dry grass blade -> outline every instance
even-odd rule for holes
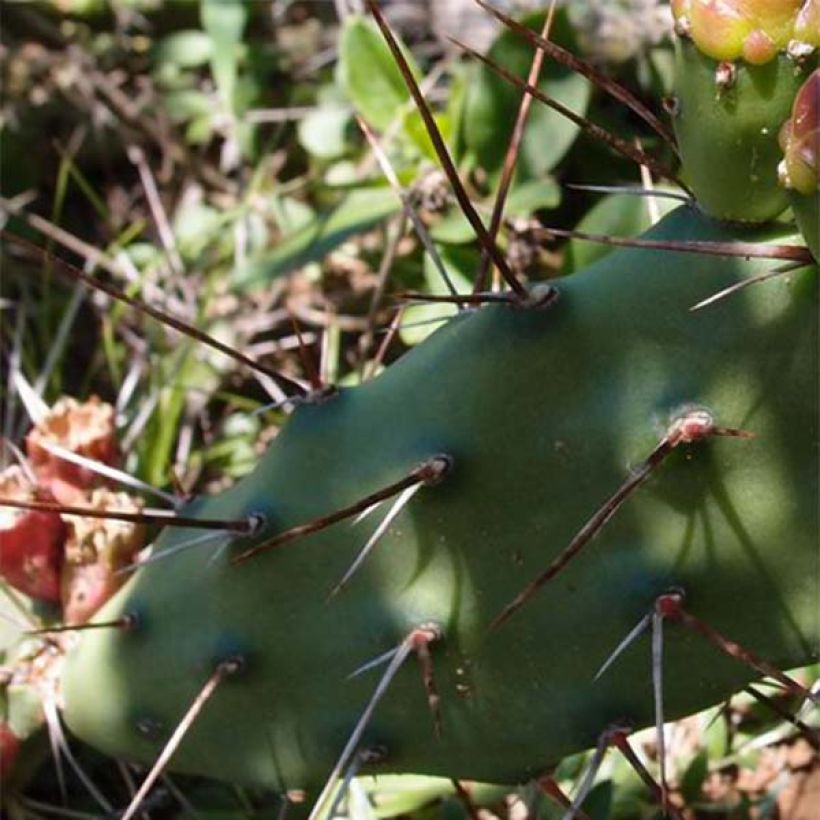
[[[622,155],[640,166],[645,166],[658,176],[674,182],[693,197],[687,187],[673,171],[633,144],[614,135],[568,108],[542,91],[533,84],[522,79],[502,66],[455,38],[450,38],[455,45],[481,62],[508,82],[525,92],[528,96],[534,98],[557,111],[591,136],[603,142]]]
[[[206,333],[188,324],[169,314],[128,295],[112,285],[104,283],[80,270],[75,266],[28,241],[12,233],[2,230],[0,234],[4,238],[35,252],[40,258],[56,264],[59,270],[74,281],[79,281],[96,290],[104,293],[114,299],[125,304],[191,338],[206,345],[287,387],[300,396],[305,392],[301,385],[280,373],[264,366]],[[25,216],[32,226],[39,230],[32,214]],[[95,251],[95,256],[107,259],[103,254]]]
[[[769,697],[750,685],[743,689],[749,694],[761,703],[770,709],[784,720],[794,726],[816,749],[820,744],[820,729],[815,728],[810,726],[784,708],[775,700]]]
[[[532,102],[532,94],[523,94],[503,163],[501,176],[492,212],[489,230],[490,239],[495,242],[498,236],[503,216],[504,208],[513,177],[523,138],[525,128]],[[535,87],[538,83],[545,55],[544,49],[537,48],[534,54],[527,80],[528,85]],[[490,257],[482,252],[479,268],[474,284],[474,292],[480,292],[485,289],[490,266]],[[541,33],[544,39],[548,38],[553,22],[557,0],[551,0]]]
[[[474,0],[483,8],[507,27],[536,47],[543,49],[549,57],[560,64],[585,77],[603,91],[624,104],[651,127],[669,146],[676,150],[676,143],[673,133],[648,108],[629,91],[598,70],[592,65],[554,43],[540,36],[526,26],[495,8],[484,0]]]
[[[79,465],[99,475],[144,493],[152,495],[175,507],[180,505],[183,499],[152,486],[138,478],[119,469],[73,452],[61,446],[43,439],[38,445],[54,455],[59,459]]]
[[[380,29],[422,117],[428,134],[462,211],[474,230],[484,252],[490,256],[507,283],[520,299],[527,300],[527,291],[512,272],[497,245],[493,242],[471,202],[463,185],[433,116],[398,44],[384,18],[383,14],[374,0],[366,0],[366,4]]]
[[[437,269],[446,287],[453,296],[457,296],[457,291],[450,277],[427,228],[423,223],[406,192],[403,188],[388,158],[372,130],[363,118],[357,115],[356,120],[389,184],[400,200],[405,214],[412,223],[416,233]]]

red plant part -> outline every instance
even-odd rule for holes
[[[58,513],[0,508],[0,576],[12,587],[34,598],[55,603],[60,602],[60,573],[63,557],[63,546],[66,535],[65,525]],[[31,485],[20,468],[12,465],[0,474],[0,496],[27,501],[42,499],[44,495]]]
[[[26,439],[26,449],[31,466],[41,485],[48,488],[57,500],[63,503],[71,503],[78,498],[77,489],[87,488],[99,482],[99,477],[90,469],[60,456],[56,448],[111,466],[117,466],[120,456],[115,434],[114,411],[112,406],[93,396],[82,404],[72,398],[63,397],[53,407],[46,417],[39,422],[29,433]]]
[[[0,784],[5,782],[13,769],[17,756],[19,752],[20,742],[7,723],[4,721],[0,723]]]
[[[805,195],[811,195],[820,185],[820,107],[820,69],[816,69],[801,87],[796,96],[793,106],[791,119],[787,120],[780,132],[779,138],[785,157],[780,169],[781,179],[785,186],[796,190]]]
[[[65,624],[74,625],[84,623],[122,586],[127,576],[117,572],[133,562],[136,554],[144,545],[145,526],[137,523],[107,519],[65,515],[65,520],[68,532],[65,548],[65,561],[62,571],[61,593],[63,605],[63,620]],[[100,487],[87,495],[85,502],[90,508],[104,510],[109,508],[131,512],[139,512],[143,506],[140,501],[122,492],[116,493]]]

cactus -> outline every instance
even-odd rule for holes
[[[679,39],[677,46],[677,93],[675,125],[686,175],[704,208],[722,220],[762,222],[776,217],[789,204],[785,192],[778,183],[777,164],[781,155],[778,140],[779,129],[789,116],[796,93],[816,63],[815,52],[820,34],[810,18],[817,14],[815,0],[801,0],[720,3],[709,0],[681,0],[673,5]]]
[[[525,779],[564,755],[590,745],[605,726],[622,717],[642,726],[652,720],[647,651],[633,650],[605,683],[594,683],[595,670],[630,628],[670,586],[683,586],[698,614],[785,667],[815,658],[816,454],[805,446],[805,432],[816,430],[816,271],[807,271],[771,289],[753,288],[719,308],[693,315],[688,309],[704,295],[768,267],[742,261],[702,260],[694,267],[688,255],[629,249],[618,252],[558,285],[559,299],[545,307],[491,306],[454,321],[372,383],[300,407],[252,475],[224,495],[195,501],[187,514],[239,520],[258,514],[266,520],[257,534],[190,549],[146,567],[98,616],[104,620],[135,615],[135,629],[85,635],[66,672],[66,716],[74,731],[110,752],[150,762],[214,665],[237,654],[248,666],[217,693],[174,761],[182,770],[276,784],[280,789],[315,787],[325,776],[372,689],[374,673],[345,683],[346,676],[427,622],[438,623],[442,636],[431,648],[444,732],[437,743],[417,672],[402,669],[365,739],[386,746],[388,769],[509,782]],[[598,538],[597,543],[509,624],[491,632],[488,624],[517,589],[548,561],[654,446],[661,426],[690,404],[708,408],[721,423],[746,425],[754,440],[717,440],[684,446]],[[434,484],[420,488],[391,531],[340,593],[326,600],[372,529],[369,517],[355,527],[338,524],[234,565],[232,559],[285,529],[354,503],[442,455],[452,461]],[[665,696],[668,716],[683,715],[723,697],[749,678],[749,670],[685,635],[671,635]],[[649,236],[716,240],[738,237],[685,207]],[[191,540],[191,531],[175,530],[164,535],[157,555]],[[760,597],[772,605],[751,610],[743,603]],[[776,503],[777,488],[789,494],[789,504]]]
[[[678,51],[680,105],[676,119],[684,173],[700,200],[682,205],[643,236],[566,278],[525,287],[511,271],[465,196],[459,199],[485,249],[509,283],[508,291],[448,296],[466,309],[377,378],[354,388],[328,387],[315,377],[310,391],[291,395],[294,414],[251,473],[223,493],[191,499],[158,537],[151,557],[73,641],[62,676],[63,714],[73,732],[107,754],[155,765],[125,816],[133,816],[162,766],[235,782],[309,791],[315,815],[327,808],[328,788],[355,763],[371,772],[416,772],[510,784],[539,776],[567,754],[613,745],[632,756],[626,736],[634,727],[658,726],[662,777],[655,796],[666,806],[662,723],[717,702],[762,674],[800,698],[814,697],[780,670],[819,660],[817,599],[818,477],[818,268],[788,223],[737,226],[774,218],[787,207],[776,169],[785,152],[784,183],[803,197],[799,87],[810,73],[805,53],[797,71],[782,50],[815,11],[810,3],[749,21],[730,54],[700,44],[701,19],[712,3],[676,3],[676,12],[705,54],[686,41]],[[714,105],[714,60],[733,60],[732,87],[706,122],[699,106]],[[401,67],[458,196],[464,195],[408,68]],[[798,224],[816,257],[816,234],[797,204]],[[772,83],[765,103],[753,99],[763,83]],[[772,46],[764,61],[761,30]],[[384,30],[397,61],[405,59]],[[29,515],[50,514],[32,503]]]

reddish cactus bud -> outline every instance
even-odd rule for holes
[[[805,195],[810,195],[816,191],[820,182],[818,156],[818,148],[820,141],[820,69],[816,69],[797,93],[792,110],[792,116],[784,125],[780,133],[780,143],[785,155],[784,161],[781,167],[781,181],[786,187],[791,188]]]
[[[0,575],[14,588],[34,598],[56,603],[60,601],[60,574],[65,536],[65,527],[58,513],[0,508]],[[24,501],[43,500],[42,495],[28,483],[24,474],[18,467],[10,467],[0,474],[0,497]]]

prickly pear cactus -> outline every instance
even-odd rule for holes
[[[464,196],[458,199],[510,290],[453,295],[460,314],[376,378],[352,389],[313,384],[253,471],[225,492],[188,501],[126,584],[64,643],[70,647],[61,676],[62,713],[72,732],[108,755],[155,765],[126,813],[130,820],[161,768],[286,790],[305,789],[318,817],[337,778],[353,770],[421,773],[512,784],[538,776],[566,755],[610,743],[622,748],[629,730],[656,724],[663,776],[662,723],[720,701],[754,678],[767,674],[799,698],[813,697],[780,670],[820,660],[817,548],[819,530],[820,346],[817,264],[816,203],[817,3],[679,1],[675,125],[684,179],[696,195],[636,241],[559,280],[525,285],[511,273]],[[108,575],[94,603],[116,588]],[[579,68],[557,49],[548,56]],[[654,795],[666,804],[664,776]],[[444,143],[429,126],[440,159]],[[797,227],[782,214],[791,203]]]
[[[679,37],[677,45],[675,125],[686,176],[704,208],[719,218],[736,221],[764,221],[774,218],[788,206],[786,194],[778,182],[777,166],[781,153],[777,138],[782,124],[789,118],[796,92],[816,64],[816,52],[820,39],[816,0],[771,0],[724,2],[705,0],[679,0],[673,5]]]
[[[240,656],[245,664],[215,694],[174,761],[183,770],[292,788],[315,787],[328,773],[379,677],[375,670],[347,680],[357,667],[395,647],[414,629],[433,622],[441,635],[430,647],[443,729],[437,739],[417,669],[402,668],[362,741],[386,747],[383,768],[510,782],[526,778],[562,756],[594,743],[602,728],[619,719],[645,725],[652,717],[648,645],[634,647],[604,681],[594,682],[595,671],[619,641],[669,587],[681,587],[698,616],[785,667],[817,657],[817,278],[812,268],[694,315],[688,309],[703,297],[772,265],[630,249],[616,253],[557,285],[557,298],[541,306],[494,305],[455,320],[372,383],[300,408],[253,473],[224,495],[196,501],[186,514],[215,518],[264,517],[260,531],[232,543],[190,548],[146,567],[98,616],[103,621],[135,616],[134,628],[84,635],[65,677],[66,717],[75,732],[111,753],[152,761],[199,688],[221,661]],[[489,624],[514,594],[563,549],[581,525],[653,449],[668,424],[692,405],[707,409],[718,423],[746,428],[754,439],[720,438],[681,446],[583,554],[509,622],[493,630]],[[440,457],[447,468],[416,494],[356,575],[329,601],[330,593],[375,527],[370,516],[353,527],[344,522],[234,564],[233,559],[285,529],[349,505]],[[726,696],[754,673],[694,636],[670,632],[665,693],[668,716],[683,715]],[[732,241],[741,237],[685,206],[660,224],[651,237]],[[193,533],[176,530],[163,538],[157,553],[178,549]]]

